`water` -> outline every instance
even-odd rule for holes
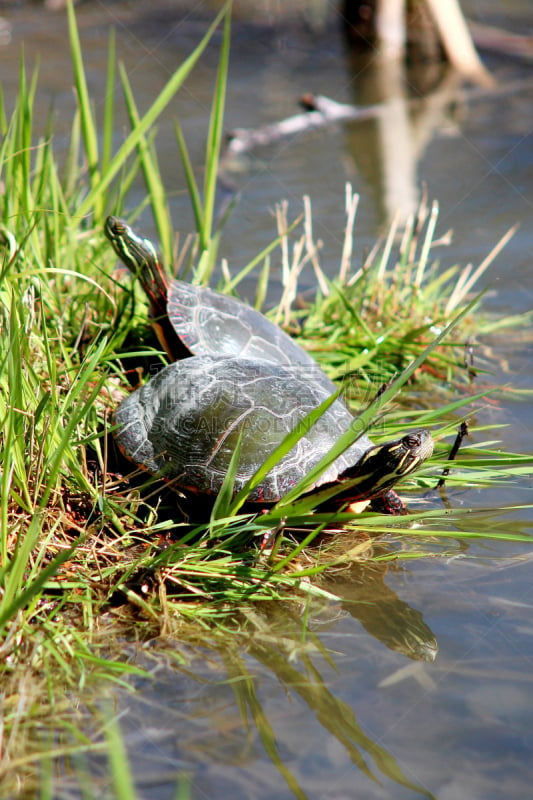
[[[329,614],[312,614],[305,647],[299,641],[300,621],[292,609],[254,626],[247,650],[206,648],[184,668],[176,663],[176,655],[185,650],[183,643],[166,641],[140,647],[131,657],[154,674],[151,679],[138,681],[138,695],[115,694],[143,797],[171,798],[178,780],[191,782],[192,796],[262,800],[294,797],[290,782],[307,798],[412,798],[425,790],[441,800],[493,800],[528,797],[533,737],[531,730],[531,661],[533,657],[532,594],[516,590],[530,585],[531,555],[510,554],[508,544],[501,548],[473,548],[474,561],[426,561],[389,570],[385,575],[352,575],[351,592],[361,590],[367,602],[390,603],[391,597],[413,609],[420,609],[439,642],[439,654],[434,664],[409,660],[369,635],[345,608],[329,608]],[[320,648],[328,649],[331,660],[325,659]],[[245,710],[247,721],[240,715],[238,701]],[[163,655],[168,648],[174,657]]]
[[[114,696],[143,798],[171,798],[178,779],[194,798],[288,798],[297,795],[326,800],[417,797],[423,789],[442,800],[521,800],[531,794],[532,730],[533,597],[530,550],[514,544],[471,544],[466,548],[451,540],[449,559],[409,561],[378,571],[363,568],[328,588],[342,599],[313,612],[306,647],[302,649],[302,610],[278,609],[263,631],[252,618],[249,650],[207,646],[200,654],[177,642],[153,642],[124,654],[153,672],[152,679],[139,681],[136,696],[118,691]],[[454,229],[453,245],[439,253],[443,265],[479,263],[509,227],[518,221],[519,230],[484,280],[495,288],[487,304],[502,313],[518,313],[532,308],[533,113],[531,65],[498,56],[487,56],[486,62],[503,89],[493,96],[469,91],[439,102],[427,119],[408,120],[412,136],[387,152],[404,165],[387,184],[375,124],[332,126],[256,151],[228,176],[242,196],[229,222],[221,248],[235,272],[271,240],[276,230],[267,210],[286,197],[295,216],[305,193],[312,198],[316,235],[324,240],[324,263],[335,272],[341,253],[344,184],[348,179],[361,196],[357,225],[357,259],[361,259],[390,214],[390,198],[401,196],[406,205],[415,199],[423,182],[441,204],[439,231]],[[298,97],[308,91],[350,103],[373,88],[353,73],[334,23],[321,32],[291,26],[281,33],[242,21],[235,26],[226,121],[227,128],[256,127],[294,114]],[[94,105],[101,111],[109,24],[116,25],[118,53],[126,65],[139,105],[144,108],[205,30],[195,16],[179,18],[167,3],[143,12],[141,3],[80,5],[78,14]],[[41,60],[39,102],[44,124],[51,100],[65,144],[73,104],[65,19],[30,6],[11,12],[12,41],[0,47],[3,86],[8,105],[14,101],[20,44],[25,42],[28,61]],[[173,135],[172,116],[178,113],[200,172],[217,53],[209,52],[159,126],[158,151],[166,166],[175,223],[184,233],[193,228]],[[529,325],[511,340],[504,334],[492,344],[508,365],[495,379],[530,390],[532,347]],[[509,425],[501,429],[502,449],[531,453],[533,446],[532,403],[508,403],[490,413],[490,421]],[[529,0],[507,2],[464,2],[471,14],[524,33],[533,31]],[[531,479],[522,484],[452,497],[452,502],[495,508],[531,500]],[[434,635],[440,649],[434,663],[408,659],[391,634],[391,619],[402,621],[428,644]],[[529,522],[518,511],[499,523],[527,531]],[[94,780],[105,790],[104,765],[93,760]],[[238,700],[248,712],[248,727],[239,712]],[[186,656],[187,667],[167,653]],[[396,119],[406,124],[405,108]]]

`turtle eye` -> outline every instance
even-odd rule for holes
[[[403,441],[408,448],[414,448],[420,446],[420,437],[419,433],[410,433],[403,437]]]

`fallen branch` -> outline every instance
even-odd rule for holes
[[[477,23],[469,22],[469,28],[476,46],[497,52],[529,60],[533,60],[533,36],[527,36],[511,33],[501,29],[486,25]]]
[[[304,107],[305,111],[280,121],[257,128],[238,128],[230,133],[226,152],[231,155],[240,155],[260,146],[266,146],[271,145],[289,136],[325,126],[333,122],[364,119],[377,116],[381,111],[381,105],[375,105],[363,107],[339,103],[323,96],[307,94],[300,99],[300,104]]]
[[[269,146],[290,136],[322,128],[335,123],[366,120],[379,117],[385,113],[385,103],[362,106],[337,102],[325,96],[308,93],[300,98],[299,102],[305,111],[280,121],[256,128],[236,128],[229,135],[224,158],[239,157],[259,147]],[[528,80],[521,79],[511,83],[493,86],[477,86],[462,90],[456,89],[457,97],[461,102],[519,91],[530,84]],[[441,97],[441,84],[434,91],[421,98],[413,98],[408,101],[409,108],[417,108],[428,106],[432,99]]]

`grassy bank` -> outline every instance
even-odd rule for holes
[[[229,44],[229,15],[221,15],[143,115],[139,112],[125,71],[116,65],[113,41],[110,45],[106,106],[100,119],[91,107],[74,15],[70,7],[70,39],[77,100],[68,154],[56,154],[53,125],[38,140],[33,112],[39,74],[28,76],[21,59],[19,95],[12,115],[0,108],[0,225],[1,247],[0,314],[0,493],[0,628],[2,633],[4,716],[4,778],[11,791],[18,777],[31,779],[45,739],[50,712],[67,733],[70,710],[66,696],[94,680],[120,680],[134,670],[121,659],[119,640],[173,633],[197,641],[221,631],[239,636],[244,606],[284,598],[328,598],[318,575],[374,556],[374,540],[386,537],[389,549],[378,558],[423,555],[430,539],[433,553],[450,554],[450,538],[480,537],[529,541],[528,537],[472,517],[465,525],[468,509],[450,512],[434,492],[417,504],[442,474],[458,424],[486,394],[477,391],[474,376],[480,359],[464,368],[464,351],[473,333],[515,323],[480,316],[481,298],[472,300],[476,284],[500,246],[476,269],[432,266],[439,241],[437,207],[424,205],[399,238],[396,227],[362,260],[353,239],[356,199],[347,188],[344,245],[336,278],[323,274],[320,250],[312,235],[312,208],[306,199],[303,220],[290,220],[286,206],[280,205],[272,245],[249,265],[222,265],[215,210],[215,190],[223,138],[223,113]],[[416,510],[412,517],[313,513],[309,501],[295,497],[258,516],[246,514],[230,497],[221,500],[212,516],[192,526],[175,510],[175,501],[154,482],[127,481],[113,451],[111,414],[129,388],[131,374],[166,362],[149,332],[144,301],[116,264],[103,233],[103,221],[110,212],[135,220],[150,206],[164,259],[192,267],[192,278],[232,293],[253,269],[257,277],[256,307],[263,308],[273,266],[282,274],[281,298],[268,315],[296,336],[332,378],[344,383],[355,412],[365,408],[364,419],[378,442],[413,427],[430,427],[438,443],[432,460],[400,489]],[[220,22],[225,28],[206,147],[204,185],[198,186],[181,131],[176,126],[176,144],[185,165],[198,230],[190,248],[178,252],[155,144],[155,124],[197,63]],[[531,473],[531,457],[500,452],[488,427],[457,456],[448,487],[488,486]],[[132,129],[115,152],[112,145],[115,128],[114,86],[121,82]],[[297,279],[304,268],[314,270],[317,292],[300,298]],[[139,178],[145,181],[146,199],[140,208],[129,208],[128,191]],[[81,734],[76,745],[65,733],[57,749],[68,752],[87,747]],[[263,552],[257,545],[268,532],[277,532],[273,551]],[[337,537],[323,533],[333,525],[348,530],[341,548]],[[388,387],[369,405],[384,383]]]

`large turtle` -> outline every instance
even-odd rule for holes
[[[152,321],[163,346],[175,361],[126,398],[116,411],[117,441],[124,453],[135,463],[168,480],[179,489],[212,495],[219,491],[238,442],[240,449],[234,488],[238,492],[287,434],[337,389],[309,355],[296,342],[257,311],[231,297],[167,277],[152,242],[136,235],[126,223],[110,216],[104,229],[118,256],[140,280],[149,299]],[[432,453],[433,443],[427,430],[411,431],[401,438],[376,447],[366,435],[357,435],[357,422],[342,400],[337,399],[250,495],[249,502],[272,503],[283,497],[333,446],[340,435],[354,429],[354,442],[318,479],[310,491],[333,484],[356,482],[338,495],[344,502],[377,499],[388,509],[397,513],[404,508],[390,486],[420,465]]]

